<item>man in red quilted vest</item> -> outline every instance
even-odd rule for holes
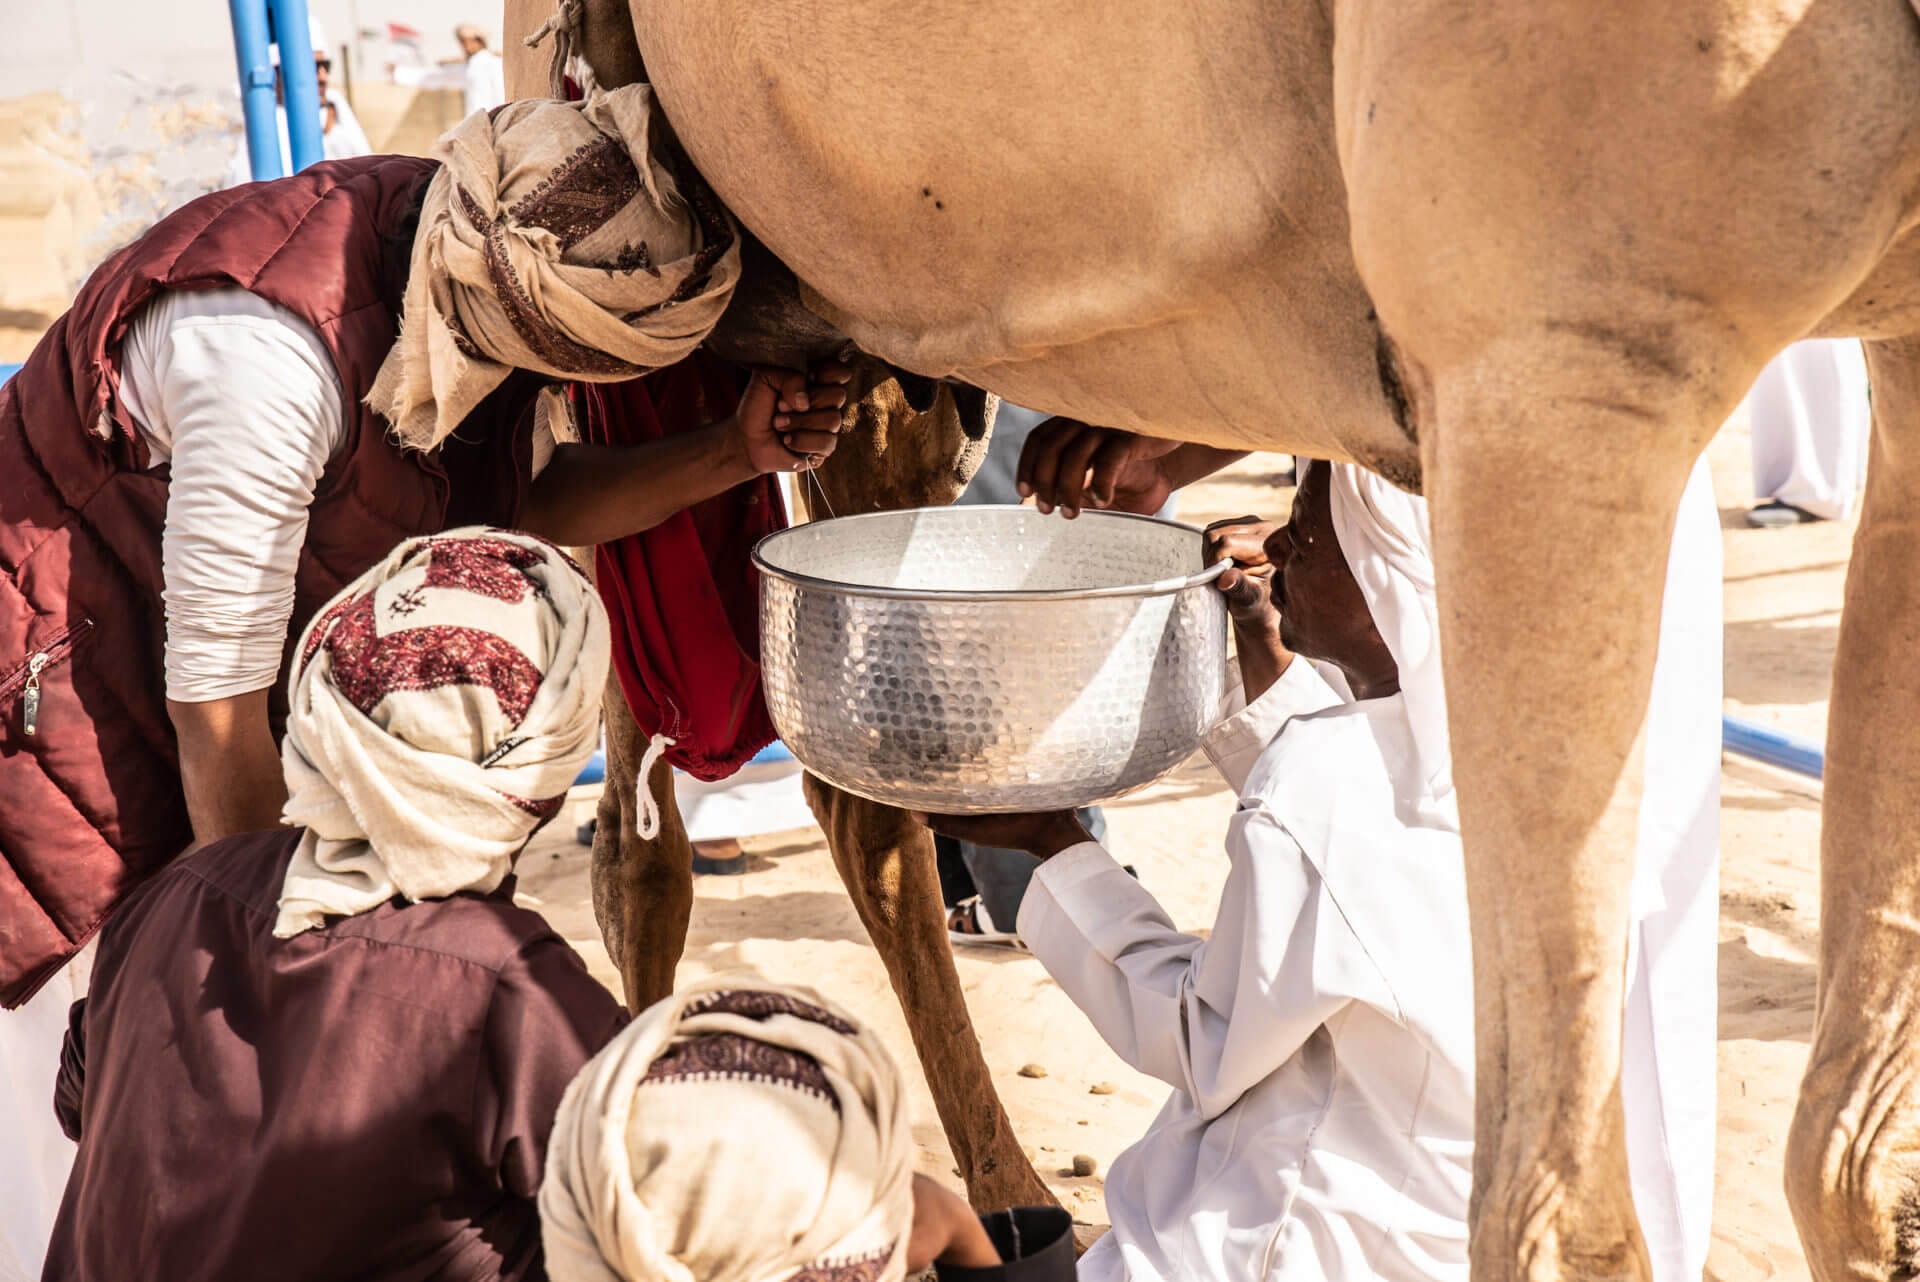
[[[845,371],[755,379],[736,407],[734,377],[693,351],[724,309],[739,270],[733,226],[691,176],[676,178],[648,153],[651,91],[636,86],[575,103],[525,102],[466,120],[425,160],[387,156],[323,163],[291,178],[214,193],[180,209],[100,266],[0,396],[0,1006],[17,1007],[58,974],[124,895],[191,844],[276,826],[285,800],[279,756],[286,651],[316,607],[407,537],[474,523],[521,527],[574,547],[622,537],[762,473],[808,467],[833,449]],[[692,385],[709,426],[631,448],[553,442],[542,389],[565,380],[621,380],[654,369]]]

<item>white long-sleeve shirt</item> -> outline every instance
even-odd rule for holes
[[[1148,1133],[1115,1162],[1105,1188],[1113,1230],[1081,1261],[1081,1279],[1153,1282],[1464,1279],[1473,1127],[1471,970],[1463,867],[1457,824],[1410,828],[1396,813],[1396,766],[1413,756],[1400,696],[1343,704],[1307,662],[1295,662],[1273,688],[1210,735],[1206,750],[1241,797],[1226,843],[1231,868],[1210,938],[1181,934],[1161,906],[1095,842],[1073,847],[1042,864],[1022,905],[1018,933],[1121,1057],[1174,1088]]]
[[[319,335],[292,313],[238,288],[163,292],[134,315],[121,348],[119,397],[150,451],[150,467],[172,464],[162,546],[166,632],[165,672],[168,697],[180,702],[204,702],[260,690],[277,681],[294,600],[295,576],[316,485],[347,434],[341,384]],[[533,472],[537,475],[553,452],[551,433],[534,432]]]

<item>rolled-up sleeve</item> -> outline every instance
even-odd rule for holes
[[[123,349],[123,396],[158,455],[172,463],[161,547],[166,618],[165,676],[170,699],[202,703],[265,688],[276,680],[294,602],[296,564],[307,533],[308,512],[322,473],[345,435],[340,381],[317,334],[293,314],[241,290],[163,294],[137,317]]]

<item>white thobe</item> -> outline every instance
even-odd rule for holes
[[[506,100],[503,60],[500,55],[490,50],[483,49],[466,58],[464,79],[462,87],[464,112],[468,115],[502,105]]]
[[[1413,751],[1400,696],[1343,705],[1308,664],[1296,661],[1274,688],[1210,735],[1206,750],[1241,797],[1226,843],[1231,866],[1210,938],[1180,934],[1162,907],[1096,843],[1075,846],[1041,865],[1021,906],[1018,933],[1123,1060],[1174,1088],[1148,1133],[1115,1161],[1105,1188],[1112,1229],[1080,1263],[1082,1279],[1180,1282],[1383,1278],[1395,1282],[1464,1279],[1472,1145],[1472,991],[1464,870],[1450,801],[1416,822],[1399,813]]]
[[[1825,519],[1843,519],[1851,513],[1864,483],[1871,416],[1865,358],[1859,341],[1822,339],[1797,342],[1776,356],[1761,372],[1748,396],[1755,495],[1757,499],[1781,501]]]
[[[76,987],[65,969],[54,975],[23,1007],[10,1012],[0,1011],[0,1135],[0,1252],[0,1282],[39,1282],[53,1226],[77,1148],[63,1133],[54,1112],[53,1101],[62,1044]]]
[[[1633,886],[1623,1047],[1622,1087],[1632,1194],[1653,1267],[1654,1282],[1700,1282],[1710,1242],[1715,1155],[1717,1045],[1718,853],[1722,687],[1722,543],[1710,473],[1704,460],[1696,465],[1679,508],[1669,562],[1647,725],[1643,792]]]

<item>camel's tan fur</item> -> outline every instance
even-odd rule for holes
[[[1130,9],[1021,0],[884,6],[873,0],[631,0],[637,45],[687,152],[746,225],[796,272],[820,310],[874,354],[924,373],[958,372],[1028,405],[1163,434],[1351,459],[1424,484],[1433,504],[1458,784],[1469,857],[1480,1050],[1474,1258],[1478,1279],[1645,1277],[1628,1195],[1617,1082],[1634,762],[1650,677],[1664,551],[1688,465],[1772,352],[1810,332],[1868,337],[1877,404],[1873,465],[1849,583],[1831,719],[1819,1023],[1790,1149],[1789,1192],[1815,1274],[1823,1279],[1908,1277],[1920,1262],[1920,1100],[1916,1100],[1914,979],[1920,968],[1920,679],[1914,676],[1920,475],[1920,28],[1911,0],[1481,0],[1231,0]]]

